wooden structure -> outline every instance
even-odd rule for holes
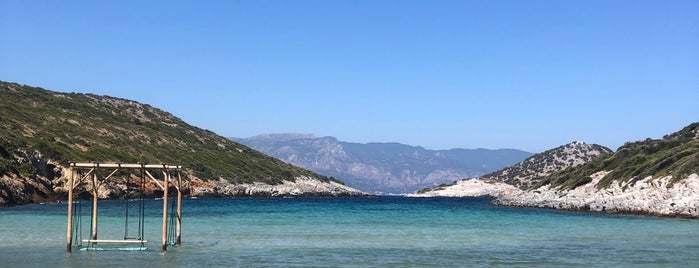
[[[182,179],[179,172],[183,167],[177,165],[155,164],[132,164],[110,163],[70,163],[67,186],[68,190],[67,246],[67,251],[71,253],[72,247],[73,225],[73,201],[74,191],[76,187],[83,183],[91,184],[92,194],[92,214],[91,221],[92,231],[89,239],[83,241],[89,243],[102,243],[107,244],[112,243],[121,244],[136,243],[145,244],[147,241],[142,238],[138,240],[100,240],[97,238],[98,206],[98,189],[101,183],[107,180],[120,170],[141,170],[141,174],[147,175],[149,179],[155,182],[163,191],[162,247],[163,252],[167,250],[168,224],[167,218],[168,214],[168,191],[171,181],[177,191],[177,206],[176,235],[176,245],[181,244],[182,195]],[[106,178],[98,178],[97,169],[114,169]],[[148,170],[159,170],[163,173],[163,178],[162,182],[154,177]],[[177,171],[177,177],[171,176],[170,171]],[[85,175],[80,173],[86,171]]]

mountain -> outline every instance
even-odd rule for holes
[[[371,143],[363,144],[339,141],[333,137],[317,137],[307,134],[268,134],[247,138],[232,138],[232,139],[283,161],[327,175],[342,179],[348,185],[368,192],[391,193],[408,193],[426,187],[433,186],[463,178],[478,176],[515,163],[531,155],[527,152],[511,149],[488,150],[484,149],[467,149],[433,150],[396,143]]]
[[[146,104],[124,99],[90,94],[62,93],[24,85],[0,81],[0,204],[19,204],[57,198],[62,189],[61,179],[69,162],[176,163],[184,166],[190,181],[190,194],[225,195],[242,195],[250,189],[237,191],[219,189],[232,189],[227,185],[282,185],[300,178],[316,180],[320,183],[331,183],[343,187],[339,181],[290,165],[211,132],[188,124],[171,114]]]
[[[573,142],[544,152],[536,154],[514,165],[480,177],[476,179],[487,184],[474,185],[475,181],[468,179],[455,182],[451,184],[421,190],[417,193],[425,195],[440,195],[440,193],[450,193],[449,196],[458,195],[458,192],[466,186],[472,187],[489,187],[487,191],[498,191],[492,188],[486,183],[497,183],[503,191],[512,189],[503,184],[510,185],[524,190],[530,189],[546,180],[547,176],[557,171],[563,170],[569,167],[576,166],[586,163],[598,158],[612,154],[611,150],[603,146],[581,142]],[[472,189],[468,193],[478,193]]]

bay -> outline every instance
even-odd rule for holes
[[[165,252],[160,250],[162,200],[147,200],[144,232],[150,249],[142,252],[83,252],[76,248],[70,253],[65,252],[67,204],[29,205],[0,209],[0,263],[5,267],[74,267],[78,266],[191,267],[462,267],[494,266],[583,267],[695,267],[699,260],[699,221],[645,216],[600,214],[528,208],[515,208],[491,206],[488,198],[353,197],[349,198],[251,198],[229,199],[186,199],[183,203],[182,245],[169,247]],[[99,204],[99,239],[123,239],[126,201],[101,200]],[[90,202],[84,202],[82,209],[82,238],[87,239],[89,232]],[[131,208],[129,230],[136,230],[134,209]],[[138,201],[129,201],[132,207]]]

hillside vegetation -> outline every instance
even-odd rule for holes
[[[531,156],[516,164],[482,176],[476,179],[491,183],[505,183],[516,187],[522,190],[529,190],[538,187],[543,183],[549,183],[548,176],[556,172],[570,167],[577,166],[587,163],[595,159],[602,158],[613,153],[610,149],[600,145],[581,142],[572,142]],[[469,179],[462,180],[432,188],[426,188],[416,192],[419,194],[425,194],[430,192],[441,191],[451,187],[460,188],[459,183]]]
[[[601,157],[611,154],[611,150],[603,146],[595,144],[588,144],[581,142],[573,142],[535,155],[515,165],[493,173],[483,176],[482,179],[497,181],[501,181],[524,190],[533,188],[541,182],[546,180],[546,177],[555,172],[571,167],[580,165]]]
[[[38,167],[39,159],[54,161],[65,167],[69,162],[169,163],[183,165],[190,174],[204,180],[223,179],[231,183],[261,182],[276,185],[284,180],[292,181],[299,176],[308,176],[327,181],[332,179],[282,162],[209,131],[189,125],[171,114],[148,105],[125,99],[89,94],[61,93],[24,85],[0,81],[0,177],[7,175],[31,177],[45,171]]]
[[[596,184],[599,190],[607,187],[614,182],[621,184],[633,183],[652,175],[655,179],[671,175],[673,183],[685,178],[690,174],[699,172],[699,123],[694,123],[677,132],[659,139],[647,139],[643,141],[626,143],[613,154],[594,160],[582,165],[555,173],[546,178],[540,185],[545,185],[550,183],[552,187],[556,187],[560,189],[573,189],[592,181],[591,175],[601,171],[610,171]]]

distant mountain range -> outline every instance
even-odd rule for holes
[[[460,179],[479,176],[519,162],[533,154],[515,149],[500,149],[496,150],[476,149],[429,150],[424,148],[396,143],[371,143],[363,144],[340,141],[333,137],[318,137],[307,134],[267,134],[248,138],[230,138],[233,140],[286,162],[341,180],[349,186],[368,192],[393,194],[410,193],[426,187],[430,187]]]

